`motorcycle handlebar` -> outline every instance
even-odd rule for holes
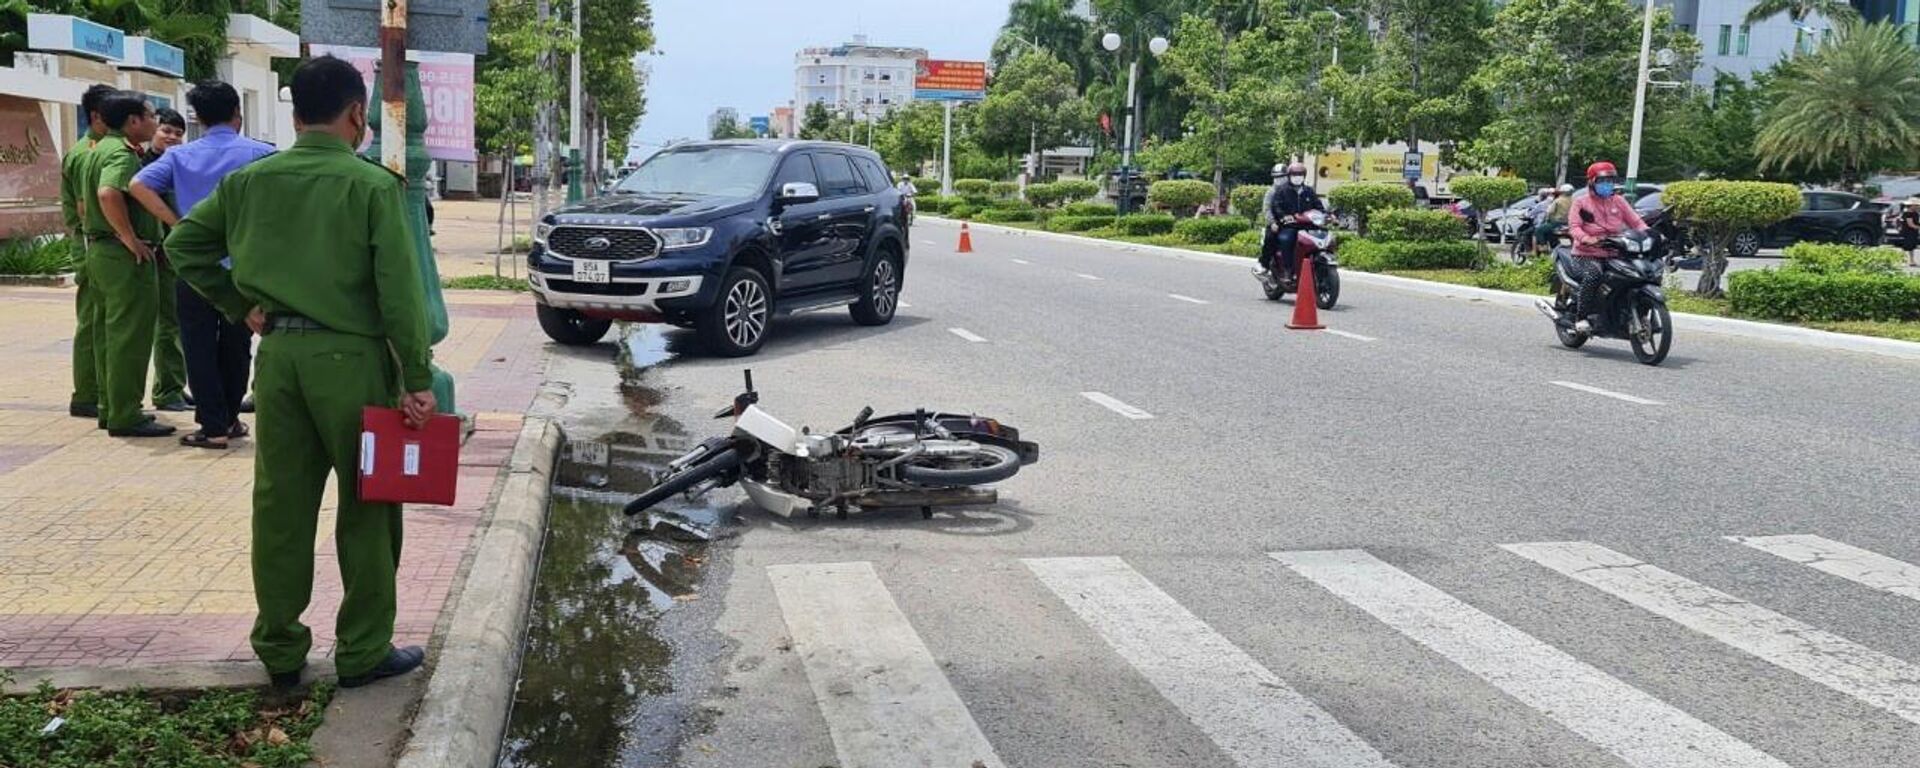
[[[624,515],[632,517],[673,496],[683,492],[704,481],[740,467],[745,459],[739,446],[729,446],[706,460],[669,476],[625,506]]]

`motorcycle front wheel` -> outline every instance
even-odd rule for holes
[[[1524,265],[1529,258],[1532,247],[1532,240],[1531,233],[1518,237],[1511,243],[1509,256],[1511,262],[1515,265]]]
[[[1019,455],[1007,447],[977,442],[975,452],[959,457],[919,457],[910,460],[900,467],[900,476],[906,481],[929,486],[965,486],[989,484],[1004,480],[1016,474],[1020,466]]]
[[[1340,292],[1340,284],[1339,273],[1337,269],[1329,266],[1315,266],[1315,284],[1316,304],[1320,310],[1331,310],[1337,303]]]
[[[1670,312],[1666,306],[1641,297],[1637,302],[1634,310],[1638,330],[1632,334],[1631,343],[1635,358],[1644,365],[1657,365],[1664,361],[1670,350],[1673,338]]]

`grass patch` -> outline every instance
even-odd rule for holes
[[[38,276],[55,275],[74,271],[74,266],[65,237],[51,238],[27,237],[0,241],[0,275],[29,275]]]
[[[444,279],[442,283],[443,287],[449,289],[478,290],[491,290],[521,292],[529,291],[530,287],[526,279],[489,275],[471,275]]]
[[[503,251],[499,253],[518,254],[524,254],[530,252],[532,246],[532,242],[530,236],[525,235],[515,236]]]
[[[1887,338],[1915,342],[1920,342],[1920,322],[1856,321],[1843,321],[1839,322],[1815,322],[1806,324],[1817,329],[1841,333]]]
[[[0,765],[76,768],[83,766],[138,766],[142,768],[299,768],[314,759],[310,737],[319,726],[334,686],[316,685],[305,698],[271,702],[254,690],[218,690],[195,693],[163,694],[140,692],[95,693],[57,690],[45,685],[26,695],[0,697]],[[59,727],[45,731],[59,717]]]

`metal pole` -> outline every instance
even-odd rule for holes
[[[942,154],[941,185],[941,195],[945,197],[953,194],[951,167],[951,152],[953,101],[943,101],[944,111],[944,124]]]
[[[382,5],[379,39],[381,50],[381,86],[382,90],[381,161],[391,172],[406,176],[406,152],[407,98],[405,53],[407,34],[407,16],[408,0],[390,0]]]
[[[579,202],[583,196],[581,152],[585,118],[582,109],[582,31],[583,0],[575,0],[573,10],[573,47],[570,64],[570,128],[568,166],[569,171],[568,202]]]
[[[1646,0],[1643,22],[1643,30],[1638,63],[1638,72],[1631,132],[1630,147],[1626,177],[1626,191],[1630,194],[1635,190],[1641,155],[1643,129],[1649,80],[1649,58],[1652,36],[1654,13],[1654,0]]]
[[[1136,90],[1139,59],[1137,55],[1130,67],[1126,102],[1127,114],[1124,122],[1122,166],[1120,172],[1119,196],[1117,210],[1123,214],[1130,213],[1132,170],[1132,163],[1134,147],[1134,136],[1135,112],[1137,111]]]
[[[533,138],[534,162],[529,174],[530,188],[533,199],[533,221],[537,224],[547,211],[547,191],[551,160],[550,147],[551,124],[553,105],[550,99],[543,97],[539,105]],[[551,73],[553,65],[552,47],[543,47],[538,57],[538,67],[542,73]],[[551,12],[548,0],[536,0],[536,16],[543,30],[550,19]]]

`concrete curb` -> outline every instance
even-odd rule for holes
[[[397,765],[403,768],[494,768],[519,670],[525,619],[530,607],[545,528],[550,481],[564,436],[558,421],[548,415],[529,415],[507,464],[504,484],[481,536],[468,574],[460,589],[441,650]],[[544,386],[532,410],[536,414],[556,413],[560,390]]]
[[[1788,325],[1675,312],[1675,330],[1715,333],[1774,342],[1873,355],[1920,362],[1920,343],[1876,337],[1846,334]],[[1443,297],[1481,301],[1512,307],[1531,308],[1538,296],[1373,273],[1342,271],[1342,277],[1345,281]],[[1114,250],[1147,253],[1186,260],[1203,261],[1246,267],[1250,262],[1248,258],[1170,247],[1109,241],[1063,233],[1046,232],[969,222],[971,228],[990,230],[998,234],[1008,234],[1104,247]],[[927,218],[948,223],[957,223],[952,220],[935,217]]]
[[[185,662],[131,667],[119,666],[27,667],[10,670],[16,680],[9,688],[17,692],[45,682],[58,689],[80,689],[115,691],[138,689],[162,691],[260,687],[266,685],[265,673],[258,661]],[[333,676],[333,658],[309,657],[306,676],[310,681]]]
[[[75,273],[68,272],[51,275],[0,275],[0,286],[59,287],[63,288],[76,286]]]

